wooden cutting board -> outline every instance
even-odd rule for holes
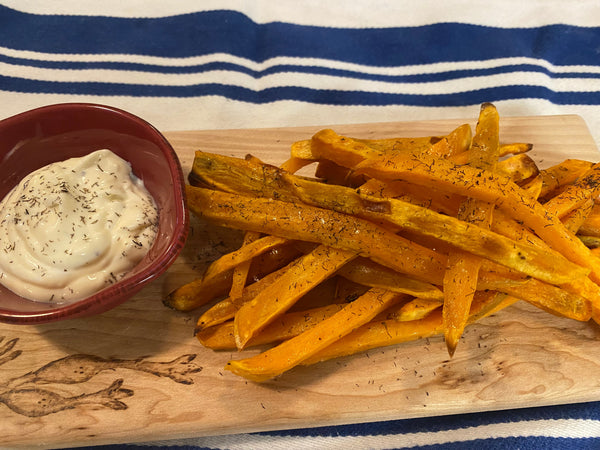
[[[558,318],[519,303],[468,328],[454,358],[449,360],[442,338],[427,339],[297,369],[265,384],[254,384],[223,370],[226,361],[240,356],[232,352],[214,352],[203,348],[192,335],[198,312],[180,313],[165,308],[161,301],[170,290],[199,276],[209,262],[239,243],[240,234],[208,226],[193,218],[190,238],[181,256],[163,276],[122,306],[94,317],[36,326],[0,325],[0,446],[61,447],[153,440],[418,417],[600,400],[597,379],[600,374],[599,326]],[[308,138],[321,127],[173,132],[165,133],[180,156],[185,175],[189,172],[195,149],[238,156],[251,153],[265,161],[278,164],[286,159],[292,141]],[[504,142],[533,142],[533,156],[543,167],[567,158],[598,159],[597,149],[583,121],[577,116],[502,118],[500,139]],[[332,126],[337,132],[365,138],[445,134],[466,120]]]

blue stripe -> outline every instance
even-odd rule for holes
[[[600,446],[600,439],[588,438],[575,439],[567,438],[539,437],[535,436],[533,437],[514,437],[490,439],[481,439],[463,442],[456,442],[440,444],[410,447],[413,450],[503,450],[509,449],[544,450],[550,449],[589,450],[597,450]]]
[[[571,65],[597,65],[600,45],[600,28],[553,25],[535,28],[520,28],[504,29],[457,23],[441,23],[419,27],[408,27],[353,29],[304,26],[278,22],[257,24],[241,13],[233,11],[211,11],[160,18],[123,18],[88,16],[37,15],[19,12],[0,5],[0,45],[8,48],[53,53],[123,53],[171,57],[188,57],[223,52],[259,62],[278,56],[323,58],[376,66],[397,66],[441,62],[473,60],[523,56],[546,60],[554,64]]]
[[[507,437],[509,438],[483,439],[477,440],[420,446],[411,446],[410,449],[415,450],[496,450],[519,449],[535,450],[558,449],[581,450],[595,450],[600,448],[600,440],[592,438],[581,438],[577,439],[563,438],[539,437]],[[155,449],[166,450],[219,450],[213,446],[209,447],[188,445],[153,446],[129,444],[127,445],[102,445],[93,447],[94,450],[115,450],[124,448],[128,450],[151,450]],[[89,447],[77,447],[72,450],[89,450]],[[391,447],[390,450],[400,447]],[[269,442],[265,440],[265,445]],[[199,442],[203,441],[200,437]]]
[[[444,416],[444,421],[437,417],[431,417],[379,422],[363,423],[306,429],[265,432],[260,434],[279,436],[353,436],[405,434],[424,432],[436,432],[454,430],[459,434],[461,429],[501,423],[561,419],[576,419],[600,421],[600,402],[590,402],[586,403],[530,408]]]
[[[600,79],[600,73],[592,72],[555,72],[545,67],[534,64],[509,64],[488,68],[451,70],[432,73],[420,73],[404,75],[373,74],[353,70],[339,69],[319,66],[283,64],[273,66],[263,70],[254,70],[240,64],[218,61],[201,64],[195,64],[182,66],[149,64],[132,62],[94,61],[62,61],[38,60],[0,55],[0,62],[26,67],[32,67],[46,69],[71,70],[100,70],[133,71],[164,74],[197,74],[212,71],[228,71],[242,73],[258,79],[269,75],[287,73],[299,73],[319,75],[325,75],[375,81],[412,83],[439,82],[459,79],[469,77],[478,77],[517,72],[542,73],[553,79],[574,79],[579,78]]]
[[[325,105],[356,105],[379,106],[400,105],[423,106],[463,106],[503,100],[532,98],[547,99],[556,104],[600,104],[600,92],[555,92],[543,86],[518,85],[493,87],[465,92],[442,94],[391,94],[376,92],[329,90],[323,90],[292,86],[275,87],[256,91],[237,86],[217,84],[200,84],[188,86],[173,86],[122,84],[94,82],[60,82],[29,80],[0,75],[0,89],[4,91],[107,96],[158,97],[187,97],[218,96],[234,100],[257,104],[264,104],[284,100],[292,100]]]

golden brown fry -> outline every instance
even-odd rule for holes
[[[233,271],[222,272],[219,276],[208,279],[200,278],[179,287],[173,291],[163,300],[163,304],[168,307],[180,311],[190,311],[204,305],[221,296],[226,294],[230,287],[233,276]]]
[[[259,262],[261,249],[244,246],[212,264],[200,293],[193,294],[194,284],[183,287],[171,304],[196,305],[200,296],[214,297],[229,284],[230,296],[214,305],[198,319],[197,338],[209,348],[228,349],[276,343],[280,344],[254,357],[228,362],[227,369],[257,382],[274,377],[299,364],[304,365],[373,348],[444,333],[449,353],[453,353],[464,327],[521,299],[555,315],[582,321],[600,320],[600,207],[593,206],[600,191],[600,166],[574,159],[540,172],[528,154],[531,144],[499,144],[498,115],[493,104],[483,104],[474,136],[469,125],[461,125],[445,136],[387,139],[353,139],[326,129],[292,145],[291,157],[278,169],[250,156],[243,160],[198,152],[189,178],[188,205],[193,212],[217,224],[247,231],[247,239],[265,234],[297,250],[295,260],[279,270],[271,268],[261,280],[243,286]],[[293,175],[296,171],[314,162],[317,180]],[[500,161],[499,156],[512,155]]]
[[[551,215],[537,202],[537,198],[532,197],[506,177],[467,166],[457,166],[446,160],[433,158],[423,155],[417,159],[399,155],[389,158],[372,158],[370,152],[362,145],[358,145],[349,138],[336,135],[332,130],[324,130],[313,136],[313,148],[318,148],[322,157],[327,157],[342,165],[350,164],[361,172],[373,177],[385,180],[404,179],[425,187],[432,186],[495,204],[506,212],[532,229],[553,248],[574,263],[591,270],[591,276],[595,282],[600,282],[600,263],[578,239],[563,226],[558,217]]]
[[[600,163],[594,165],[574,182],[566,187],[561,193],[544,203],[544,207],[550,215],[562,218],[566,216],[574,210],[582,206],[588,201],[595,200],[600,192]]]
[[[249,257],[247,260],[242,262],[233,268],[232,281],[231,287],[229,292],[229,296],[235,298],[240,297],[246,284],[249,271],[253,260]],[[257,241],[260,237],[260,233],[254,232],[248,232],[244,234],[243,247]]]
[[[433,311],[441,307],[442,303],[435,300],[416,298],[405,303],[391,307],[389,310],[383,312],[380,316],[383,316],[382,320],[392,319],[400,322],[405,321],[411,321],[423,319]]]
[[[330,304],[330,305],[303,311],[289,312],[283,315],[277,320],[266,327],[257,335],[247,343],[247,347],[276,343],[286,340],[298,335],[339,311],[346,305],[344,304]],[[236,349],[233,320],[218,325],[204,329],[197,334],[198,340],[206,347],[216,350],[231,350]]]
[[[471,303],[476,290],[479,270],[481,266],[481,258],[475,254],[458,251],[452,251],[448,257],[448,266],[443,280],[444,300],[442,312],[443,316],[445,341],[450,356],[453,356],[468,319]],[[484,103],[481,108],[479,118],[469,154],[469,164],[476,168],[494,171],[499,157],[499,117],[496,109],[491,103]],[[462,202],[458,212],[458,219],[482,228],[490,230],[494,204],[471,198],[467,198]]]
[[[279,375],[301,363],[305,360],[370,320],[386,308],[403,298],[402,294],[393,293],[374,288],[356,300],[348,304],[341,310],[317,324],[303,333],[253,357],[240,360],[232,360],[227,363],[226,368],[236,374],[251,380],[261,382]]]
[[[540,175],[542,179],[543,185],[542,190],[540,194],[540,198],[549,198],[555,196],[566,186],[572,183],[592,167],[593,163],[592,162],[575,159],[566,159],[560,163],[546,169],[540,171]]]
[[[287,171],[285,172],[294,173],[307,166],[313,163],[313,161],[299,158],[295,157],[291,157],[281,165],[281,169]]]
[[[471,225],[461,220],[437,213],[428,209],[394,199],[372,197],[343,186],[326,185],[285,173],[272,166],[243,164],[233,158],[197,152],[193,168],[198,177],[229,192],[240,192],[253,196],[277,198],[284,201],[263,203],[265,208],[276,204],[283,208],[292,208],[286,203],[297,202],[297,209],[311,209],[310,205],[331,209],[327,211],[319,209],[324,218],[331,214],[347,222],[351,216],[367,219],[360,224],[388,222],[407,230],[444,241],[460,249],[497,262],[543,280],[560,284],[584,275],[590,271],[569,262],[560,253],[547,251],[514,241],[485,229]],[[248,203],[253,202],[258,206],[259,198],[244,197]],[[334,215],[336,211],[345,215]]]
[[[338,274],[354,282],[365,286],[383,288],[395,292],[408,294],[425,299],[431,299],[440,302],[443,300],[443,294],[441,290],[432,284],[424,282],[402,274],[362,257],[347,264],[343,267],[339,269]]]
[[[590,213],[578,230],[578,234],[589,236],[595,236],[600,237],[600,204],[595,203]]]
[[[249,341],[265,327],[278,317],[284,313],[303,295],[319,283],[332,276],[343,265],[356,257],[356,252],[327,247],[322,245],[318,247],[310,253],[301,257],[288,267],[279,279],[264,288],[249,302],[242,305],[234,316],[234,335],[238,349],[243,349]]]
[[[399,322],[393,319],[382,321],[372,321],[364,325],[303,361],[302,365],[309,365],[335,358],[360,353],[375,348],[388,346],[434,336],[443,333],[442,311],[437,309],[423,319],[412,321]],[[478,292],[472,306],[470,323],[495,312],[514,303],[516,299],[492,292]]]
[[[533,147],[532,143],[527,143],[517,142],[519,143],[500,144],[499,153],[500,157],[508,155],[517,155],[526,153],[530,151]]]
[[[274,235],[285,235],[290,239],[294,239],[318,243],[358,253],[383,265],[421,280],[431,282],[440,281],[445,265],[445,257],[399,236],[371,222],[329,210],[268,199],[248,197],[200,188],[188,186],[187,192],[189,208],[197,215],[218,224],[238,229],[259,231]]]
[[[478,284],[477,288],[481,291],[486,289],[498,291],[519,299],[526,301],[531,304],[555,315],[569,318],[580,321],[586,321],[590,319],[592,304],[584,298],[567,290],[545,283],[540,282],[532,278],[511,279],[490,271],[481,271],[479,275]],[[591,297],[598,301],[598,290]]]
[[[514,182],[519,184],[536,176],[540,173],[537,165],[533,159],[527,154],[519,154],[500,161],[499,160],[495,169],[494,169],[496,173],[509,177]]]
[[[533,147],[533,145],[529,143],[512,143],[508,144],[501,144],[499,150],[499,157],[510,155],[519,155],[530,151]],[[453,156],[449,158],[453,163],[458,164],[467,164],[469,157],[468,152],[464,152]]]
[[[562,217],[562,221],[566,228],[574,234],[578,233],[580,229],[593,210],[594,204],[594,199],[588,199],[577,208],[569,213],[568,215]]]
[[[210,265],[204,274],[204,278],[208,279],[222,272],[228,271],[245,262],[249,261],[253,258],[287,242],[285,238],[273,236],[265,236],[248,243],[237,250],[222,256]],[[258,234],[258,232],[253,232]]]
[[[293,262],[287,266],[283,267],[268,274],[257,281],[245,287],[242,292],[242,295],[238,297],[228,297],[218,302],[202,314],[197,321],[195,332],[197,333],[204,328],[210,327],[234,318],[236,312],[245,304],[249,302],[263,290],[283,276],[289,267]]]

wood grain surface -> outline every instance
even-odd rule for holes
[[[163,306],[162,299],[174,288],[199,276],[208,263],[240,242],[240,234],[209,226],[192,218],[190,237],[182,254],[165,275],[120,307],[93,317],[36,326],[0,325],[0,447],[63,447],[141,441],[373,421],[600,400],[597,379],[600,374],[600,328],[594,324],[561,319],[521,303],[467,328],[454,359],[449,359],[442,338],[428,339],[296,369],[265,384],[254,384],[223,370],[226,361],[239,356],[231,352],[213,352],[202,347],[192,335],[198,312],[178,313]],[[249,153],[276,165],[286,159],[292,141],[308,138],[323,126],[299,128],[165,132],[181,159],[185,175],[189,172],[195,149],[238,156]],[[566,158],[598,159],[597,149],[583,121],[574,115],[501,119],[501,141],[534,143],[533,157],[544,167]],[[474,120],[441,121],[330,126],[339,132],[366,138],[446,134],[456,125]]]

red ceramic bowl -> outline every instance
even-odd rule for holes
[[[0,285],[0,321],[17,324],[35,324],[91,315],[103,312],[122,303],[166,270],[179,254],[187,237],[189,219],[185,203],[185,184],[180,163],[171,145],[155,128],[145,121],[127,112],[103,105],[76,103],[67,103],[41,107],[0,121],[0,198],[4,197],[24,176],[37,169],[50,163],[84,155],[98,149],[107,148],[131,163],[133,172],[142,179],[158,205],[160,217],[158,237],[146,257],[122,280],[89,297],[71,304],[57,305],[32,301],[21,297]]]

